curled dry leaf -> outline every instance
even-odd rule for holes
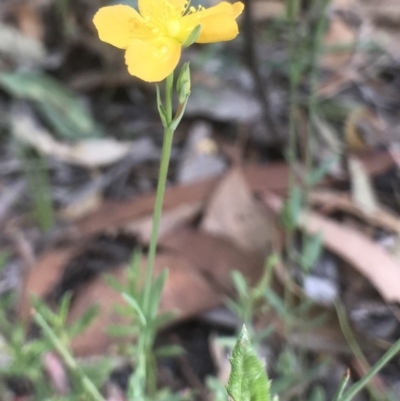
[[[109,138],[104,138],[100,139],[90,139],[81,141],[74,146],[71,146],[66,161],[88,167],[97,167],[106,166],[114,163],[126,156],[130,151],[133,145],[128,142],[122,142]]]
[[[20,141],[31,146],[40,152],[48,156],[52,156],[69,163],[91,168],[111,165],[126,156],[132,150],[132,143],[128,142],[120,142],[110,138],[100,138],[83,140],[74,145],[70,145],[56,140],[52,136],[46,129],[40,126],[35,122],[32,113],[19,113],[18,119],[13,118],[13,133]]]
[[[348,162],[349,164],[349,171],[351,182],[351,192],[352,198],[355,204],[367,214],[373,214],[377,211],[379,206],[378,202],[372,183],[368,174],[364,166],[358,159],[354,157],[350,157]]]

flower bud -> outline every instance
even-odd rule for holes
[[[176,88],[178,93],[179,103],[182,104],[186,101],[190,94],[191,89],[191,85],[190,72],[189,62],[185,62],[182,67],[177,81]]]

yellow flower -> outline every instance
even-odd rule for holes
[[[119,5],[104,7],[99,10],[94,17],[93,21],[98,31],[100,40],[122,49],[126,49],[125,60],[130,74],[148,82],[159,82],[168,76],[176,67],[180,58],[182,45],[191,32],[201,23],[201,32],[196,43],[209,43],[232,40],[238,35],[238,28],[236,20],[245,6],[240,2],[232,4],[224,2],[205,10],[201,5],[196,9],[190,6],[190,0],[138,0],[139,14],[135,9],[125,5]]]

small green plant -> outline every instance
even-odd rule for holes
[[[48,344],[48,349],[55,350],[61,357],[71,376],[72,382],[70,397],[86,395],[89,399],[97,401],[105,401],[99,390],[109,376],[111,365],[105,358],[101,363],[97,363],[97,367],[93,372],[93,369],[86,369],[74,358],[71,348],[71,342],[74,337],[86,329],[96,315],[97,312],[95,308],[91,308],[79,319],[70,325],[67,325],[67,320],[69,308],[71,300],[71,296],[67,293],[63,298],[57,311],[53,312],[46,304],[38,299],[34,299],[34,308],[32,312],[35,323],[40,327],[43,336],[41,342]]]
[[[148,395],[153,396],[157,393],[156,384],[156,358],[161,357],[178,355],[183,350],[179,347],[175,346],[167,346],[154,349],[153,346],[156,335],[159,328],[169,321],[172,317],[172,313],[159,314],[158,312],[161,295],[168,274],[167,270],[163,270],[160,275],[151,282],[149,308],[145,310],[144,303],[144,295],[145,289],[141,284],[139,271],[142,258],[142,253],[139,251],[135,251],[128,269],[128,279],[125,285],[118,282],[110,277],[107,280],[122,296],[126,302],[126,306],[118,308],[119,313],[130,318],[132,324],[121,326],[116,326],[109,328],[109,332],[114,335],[133,338],[137,338],[137,343],[125,347],[124,354],[130,357],[135,366],[135,370],[130,379],[128,393],[129,399],[136,400],[144,400]]]
[[[51,196],[51,192],[49,180],[49,175],[45,159],[42,156],[38,155],[21,145],[19,151],[19,155],[24,168],[24,172],[29,189],[29,193],[32,198],[33,206],[34,206],[33,215],[35,219],[42,231],[49,231],[54,225],[55,219]]]
[[[253,328],[253,320],[258,315],[266,312],[268,306],[265,300],[265,294],[270,288],[270,286],[273,270],[277,262],[277,255],[274,254],[266,260],[264,272],[262,277],[257,284],[253,287],[250,286],[241,272],[235,270],[232,274],[232,278],[236,293],[236,300],[230,299],[226,300],[226,304],[231,311],[237,315],[246,326],[252,341],[256,343],[267,337],[272,330],[272,327],[266,329],[266,330],[256,334]]]
[[[258,357],[252,346],[245,326],[243,326],[239,335],[232,353],[231,362],[231,372],[227,387],[227,391],[231,400],[236,401],[279,401],[277,396],[271,396],[270,387],[270,383],[266,372],[265,367]]]
[[[15,300],[10,295],[2,299],[0,305],[1,351],[5,358],[0,364],[0,385],[6,392],[7,383],[12,382],[23,384],[27,392],[32,393],[33,399],[39,401],[52,398],[55,392],[52,383],[48,379],[44,371],[43,357],[46,353],[56,350],[72,374],[70,382],[70,396],[79,396],[88,392],[81,387],[85,387],[90,380],[94,388],[107,378],[109,371],[105,364],[98,364],[94,373],[89,379],[70,352],[69,343],[71,338],[86,328],[95,314],[95,310],[90,310],[78,321],[67,328],[65,324],[67,314],[69,307],[70,297],[65,297],[57,313],[53,312],[39,300],[35,302],[34,318],[41,328],[44,335],[40,335],[33,339],[27,335],[27,330],[24,324],[12,318],[12,306]]]
[[[43,372],[40,367],[42,355],[51,349],[45,341],[37,340],[30,341],[27,337],[25,327],[20,323],[11,318],[8,313],[13,303],[13,298],[9,296],[2,298],[0,306],[1,347],[1,352],[3,359],[0,365],[0,381],[4,390],[8,382],[14,378],[24,382],[30,388],[34,382],[36,385],[36,394],[50,396],[52,388],[43,380]]]
[[[264,366],[256,354],[250,342],[248,334],[244,325],[239,335],[232,353],[231,362],[231,372],[227,387],[227,392],[231,401],[278,401],[278,396],[271,391],[271,384],[269,380]],[[379,372],[400,350],[400,340],[398,340],[381,358],[361,380],[346,389],[350,378],[349,371],[346,371],[339,385],[337,392],[332,401],[351,401],[360,391],[364,389],[373,376]],[[325,395],[323,391],[317,387],[311,393],[310,401],[319,400],[325,401]]]

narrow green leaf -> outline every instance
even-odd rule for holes
[[[196,26],[184,41],[182,44],[183,47],[188,47],[195,43],[198,39],[200,35],[202,28],[201,24],[200,24]]]
[[[129,305],[134,309],[137,314],[141,324],[144,326],[146,326],[147,322],[147,320],[143,311],[138,302],[135,298],[130,295],[126,293],[122,293],[122,296]]]
[[[66,88],[54,79],[41,73],[33,72],[0,73],[0,87],[15,97],[33,101],[37,110],[52,128],[59,137],[66,139],[79,139],[103,136],[103,133],[95,123],[90,114],[76,97]]]
[[[42,315],[43,315],[44,319],[52,324],[57,323],[57,316],[40,298],[36,296],[32,296],[32,304],[37,311]]]
[[[280,317],[285,318],[286,318],[287,314],[287,311],[284,303],[280,297],[271,289],[267,289],[269,290],[266,290],[264,295],[266,300],[267,300],[268,305],[272,306],[276,311]]]
[[[63,295],[58,310],[58,317],[59,325],[60,327],[64,326],[68,317],[71,302],[72,298],[72,292],[68,292]]]
[[[5,265],[10,256],[8,252],[4,251],[0,251],[0,272]]]
[[[341,401],[344,393],[349,381],[350,377],[350,372],[348,368],[342,378],[336,393],[334,398],[333,401]]]
[[[84,313],[79,319],[79,320],[70,325],[67,329],[68,335],[72,338],[83,332],[90,325],[97,315],[99,311],[99,307],[97,306],[93,306],[89,308],[84,312]]]
[[[156,317],[158,312],[160,300],[164,286],[168,276],[168,270],[164,269],[156,279],[154,282],[152,286],[151,293],[151,299],[150,299],[148,315],[151,319],[152,320]]]
[[[117,325],[115,326],[111,326],[107,327],[107,333],[111,335],[112,336],[119,337],[123,337],[127,338],[132,337],[138,334],[138,328],[131,325],[126,326],[124,325]]]
[[[285,228],[289,230],[293,230],[297,227],[298,221],[303,205],[303,194],[299,186],[293,186],[290,190],[289,195],[285,202],[282,213],[282,222]]]
[[[155,349],[154,353],[156,357],[161,358],[167,358],[180,356],[184,354],[186,350],[182,347],[178,345],[169,345],[167,346],[159,347]]]
[[[312,187],[318,184],[326,175],[334,164],[338,162],[338,156],[333,156],[324,161],[319,167],[313,170],[309,173],[307,177],[307,181],[309,186]]]
[[[300,259],[300,264],[302,268],[305,273],[309,273],[311,269],[317,262],[321,255],[323,249],[322,244],[323,237],[321,233],[318,233],[314,235],[307,236],[302,253]]]
[[[157,101],[157,106],[160,118],[164,128],[167,128],[169,124],[168,123],[168,118],[166,110],[162,102],[161,97],[160,90],[158,85],[156,85]]]
[[[265,340],[274,332],[276,328],[271,324],[264,329],[256,333],[253,337],[253,343],[260,343]]]
[[[135,249],[132,256],[129,266],[128,271],[128,293],[137,299],[140,305],[142,306],[142,300],[140,295],[139,297],[140,289],[139,291],[138,281],[140,268],[140,264],[142,259],[142,253],[140,249]]]
[[[231,275],[236,290],[239,296],[239,298],[243,299],[248,297],[249,293],[249,289],[245,278],[241,272],[236,270],[234,270]]]
[[[153,318],[149,325],[151,329],[156,331],[161,327],[166,325],[166,324],[174,319],[175,315],[173,312],[167,312],[158,315],[154,318]]]
[[[185,62],[187,63],[184,63],[179,74],[176,85],[176,90],[178,94],[178,100],[180,104],[184,104],[189,96],[191,91],[191,85],[190,66],[189,62]]]

